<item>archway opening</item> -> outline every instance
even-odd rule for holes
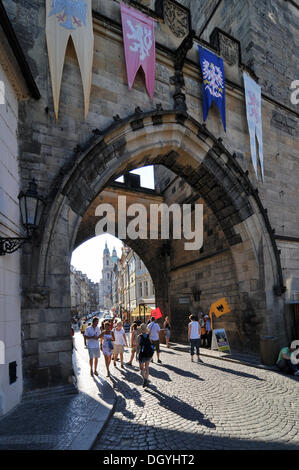
[[[195,190],[187,181],[164,165],[154,165],[154,189],[143,186],[138,175],[127,172],[122,176],[110,181],[92,202],[82,219],[76,235],[75,247],[94,235],[99,220],[106,220],[105,230],[109,231],[107,211],[107,205],[113,208],[112,214],[115,218],[115,222],[113,234],[117,236],[119,231],[119,198],[126,198],[126,220],[127,228],[136,214],[128,209],[136,204],[144,207],[146,214],[146,237],[132,239],[127,235],[125,242],[146,265],[156,288],[156,303],[164,315],[170,317],[172,324],[172,337],[174,341],[186,343],[188,319],[189,315],[209,314],[211,304],[224,296],[229,304],[231,311],[226,317],[214,318],[214,326],[226,329],[231,345],[239,350],[248,346],[248,341],[244,340],[244,329],[248,333],[248,326],[240,313],[244,295],[240,291],[234,258],[232,254],[230,242],[216,215],[199,191]],[[176,237],[174,231],[174,219],[178,212],[169,211],[169,237],[163,238],[162,215],[159,219],[158,236],[151,239],[152,220],[150,216],[152,206],[176,207],[183,215],[183,208],[189,207],[194,217],[195,206],[203,206],[202,222],[196,229],[202,232],[202,243],[194,249],[186,250],[186,239],[183,232],[183,217],[180,222],[182,229],[180,238]],[[128,307],[111,305],[117,313]],[[251,327],[251,340],[255,333]],[[130,306],[129,315],[134,309]],[[101,212],[99,206],[104,207]],[[211,346],[205,342],[205,346]]]
[[[273,254],[274,246],[266,216],[261,211],[262,205],[248,178],[228,151],[206,128],[188,116],[171,111],[158,111],[134,115],[123,121],[117,121],[104,132],[97,132],[85,148],[78,152],[58,176],[52,187],[52,196],[41,232],[41,241],[27,257],[28,275],[24,282],[25,301],[23,312],[30,307],[41,318],[53,318],[54,325],[63,318],[65,322],[69,321],[71,301],[69,275],[71,254],[74,248],[94,236],[94,228],[98,219],[94,213],[98,203],[103,202],[103,192],[111,191],[117,199],[121,187],[115,188],[117,178],[135,168],[151,165],[161,165],[171,171],[192,188],[187,202],[192,205],[202,199],[218,227],[216,232],[222,235],[215,242],[219,249],[223,238],[223,245],[229,264],[223,258],[216,262],[219,253],[197,253],[199,259],[178,259],[182,252],[180,246],[181,240],[150,240],[134,239],[131,246],[146,264],[154,282],[157,305],[162,307],[162,311],[171,314],[177,340],[186,340],[184,328],[186,311],[194,308],[197,312],[205,296],[198,297],[199,292],[193,289],[207,281],[204,291],[208,298],[206,310],[213,296],[219,296],[215,285],[233,292],[238,303],[232,311],[238,331],[234,336],[244,339],[242,345],[257,350],[259,335],[277,333],[271,315],[282,311],[282,302],[274,295],[273,286],[279,284],[279,263]],[[65,380],[69,377],[70,369],[69,338],[51,338],[53,327],[39,345],[39,338],[31,347],[30,338],[25,337],[25,350],[28,345],[28,353],[23,356],[27,376],[36,375],[39,363],[42,376],[51,384],[54,375]],[[155,197],[159,198],[177,196],[180,191],[170,185],[163,195],[158,191]],[[49,351],[56,356],[57,347],[60,353],[57,364],[49,364]],[[214,235],[209,232],[209,219],[203,245]],[[33,293],[27,293],[28,284],[36,287]],[[206,264],[207,270],[196,268]],[[226,279],[233,272],[233,280]],[[180,189],[186,194],[183,183]],[[212,264],[216,271],[209,271]],[[177,300],[173,301],[171,291]],[[216,245],[211,242],[211,249]]]

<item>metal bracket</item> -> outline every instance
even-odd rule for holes
[[[26,242],[30,241],[31,237],[25,238],[8,238],[0,237],[0,256],[3,256],[7,254],[10,254],[16,251],[23,246]]]

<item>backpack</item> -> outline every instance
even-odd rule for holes
[[[140,340],[140,345],[139,360],[143,358],[150,358],[153,356],[154,352],[154,347],[149,338],[149,336],[148,334],[144,337],[142,334]]]

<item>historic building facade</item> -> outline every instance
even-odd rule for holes
[[[191,253],[183,250],[183,240],[140,239],[124,241],[144,262],[153,280],[157,306],[171,317],[174,338],[180,341],[186,340],[187,315],[201,308],[207,311],[211,302],[225,295],[231,307],[231,316],[221,318],[216,324],[225,326],[234,347],[258,350],[261,335],[275,335],[283,346],[297,335],[293,304],[299,289],[298,188],[298,106],[290,101],[290,84],[296,77],[296,44],[298,9],[294,1],[270,0],[255,3],[250,0],[125,1],[155,20],[156,50],[156,81],[153,101],[146,93],[143,74],[138,73],[132,90],[128,92],[119,0],[93,0],[94,54],[89,112],[85,120],[81,77],[74,48],[71,41],[67,49],[61,87],[59,118],[55,118],[45,35],[45,1],[3,0],[40,90],[41,98],[22,103],[19,108],[18,136],[20,167],[20,187],[24,188],[33,176],[47,202],[39,229],[32,243],[22,253],[22,287],[23,371],[27,389],[71,380],[71,342],[69,331],[71,298],[70,291],[70,262],[72,250],[83,240],[94,237],[95,213],[86,220],[85,215],[115,179],[137,167],[158,164],[156,197],[166,202],[204,203],[204,224],[203,249]],[[202,109],[202,81],[197,48],[199,44],[224,58],[227,128],[224,132],[218,108],[213,105],[204,124]],[[250,145],[246,114],[243,74],[244,69],[262,86],[262,109],[265,179],[257,178],[251,162]]]
[[[71,291],[71,308],[72,316],[78,319],[89,314],[98,310],[99,308],[99,283],[95,283],[90,280],[87,275],[77,270],[71,265],[70,277]]]
[[[122,248],[122,255],[115,266],[112,275],[112,284],[111,288],[112,294],[112,309],[114,314],[122,318],[127,318],[132,320],[139,315],[139,311],[144,311],[144,307],[155,308],[155,294],[153,282],[149,272],[140,257],[128,246],[124,245]]]

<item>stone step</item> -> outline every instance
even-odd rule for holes
[[[36,400],[46,400],[50,399],[51,400],[70,396],[74,396],[79,393],[75,386],[71,384],[68,385],[52,387],[43,389],[39,389],[32,391],[24,393],[22,402],[26,402]]]

